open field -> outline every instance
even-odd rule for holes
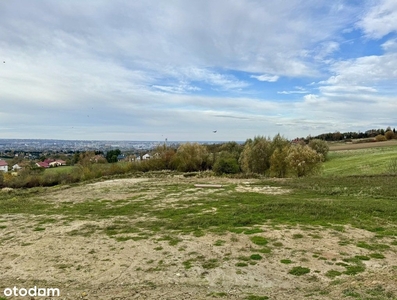
[[[397,146],[397,140],[388,140],[390,141],[377,142],[357,143],[350,143],[340,142],[330,143],[329,145],[330,147],[330,151],[349,150],[353,150],[364,149],[373,148]]]
[[[186,177],[165,172],[157,174],[155,178],[125,178],[67,186],[21,190],[4,190],[0,192],[0,244],[2,273],[0,291],[7,287],[55,287],[61,290],[61,299],[338,299],[344,298],[373,299],[397,299],[397,257],[397,176],[367,176],[289,179],[242,179]],[[196,183],[207,184],[221,184],[222,188],[195,188]]]
[[[369,175],[390,173],[393,161],[393,160],[397,160],[397,145],[393,146],[383,147],[374,147],[350,150],[346,150],[330,151],[328,154],[328,159],[323,166],[323,175],[328,176],[362,175]],[[369,143],[377,145],[381,143]]]

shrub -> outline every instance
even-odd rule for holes
[[[259,136],[254,138],[254,140],[247,140],[242,153],[241,153],[239,161],[241,169],[247,173],[254,173],[263,174],[269,169],[270,165],[270,159],[273,150],[271,141],[267,138]]]
[[[217,174],[235,174],[239,172],[240,168],[237,160],[233,154],[231,153],[225,152],[221,152],[219,156],[217,157],[213,166],[213,171]]]
[[[384,141],[385,141],[388,139],[383,135],[380,134],[376,136],[375,139],[377,142]]]
[[[384,137],[388,140],[394,139],[396,136],[394,132],[390,130],[388,131],[386,131],[384,136],[386,136]]]
[[[323,140],[317,139],[312,139],[311,141],[310,139],[308,146],[323,156],[323,160],[326,160],[327,155],[329,151],[329,147],[327,142]]]
[[[208,152],[205,146],[201,145],[197,143],[185,143],[178,148],[176,153],[173,158],[173,165],[178,171],[187,172],[192,172],[197,171],[206,170],[208,166]]]
[[[314,150],[308,146],[294,145],[289,148],[288,153],[286,160],[290,169],[296,176],[300,177],[315,173],[318,169],[323,158],[321,154],[319,154]]]
[[[277,177],[281,178],[285,177],[288,169],[288,163],[286,159],[289,149],[289,145],[281,149],[280,148],[276,148],[273,153],[270,159],[270,170],[273,175]]]

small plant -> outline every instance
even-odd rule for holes
[[[299,239],[305,237],[301,234],[293,234],[292,238],[293,236],[293,239]]]
[[[210,259],[206,261],[205,260],[202,264],[202,267],[205,269],[210,269],[217,268],[219,265],[219,263],[217,259]]]
[[[285,264],[290,264],[293,262],[289,259],[283,259],[279,261],[282,263]]]
[[[267,296],[260,296],[254,295],[250,295],[246,297],[245,300],[266,300],[270,298]]]
[[[239,262],[235,264],[235,266],[240,267],[244,267],[248,266],[248,264],[244,262]]]
[[[303,267],[299,266],[295,267],[293,267],[288,273],[292,275],[299,276],[309,273],[310,273],[310,269],[308,268]]]
[[[372,253],[368,255],[372,258],[379,259],[384,259],[385,257],[383,254],[379,253]]]
[[[348,265],[350,266],[345,266],[346,270],[347,271],[343,272],[344,274],[349,275],[355,275],[357,274],[365,271],[365,266],[363,265]]]
[[[266,238],[259,236],[254,236],[249,239],[255,244],[261,246],[266,245],[268,242]]]
[[[249,257],[253,260],[261,260],[262,258],[262,256],[258,254],[253,254]]]
[[[224,245],[226,241],[222,240],[217,240],[214,244],[214,246],[223,246]]]
[[[338,271],[334,270],[330,270],[326,272],[325,275],[326,276],[329,278],[334,278],[338,276],[342,275],[342,273]]]

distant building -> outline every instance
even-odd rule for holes
[[[45,162],[37,162],[36,165],[37,167],[44,168],[49,168],[49,164]]]
[[[146,154],[142,156],[142,160],[147,160],[151,158],[150,154],[146,153],[148,154]]]
[[[62,160],[57,160],[53,161],[47,164],[51,167],[57,167],[66,165],[66,161]]]
[[[18,171],[22,169],[22,167],[20,165],[16,164],[12,166],[12,170],[14,171]]]
[[[0,171],[7,172],[8,172],[8,163],[6,161],[2,160],[0,160]]]

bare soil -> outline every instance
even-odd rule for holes
[[[5,287],[29,288],[34,286],[59,288],[61,293],[60,299],[246,299],[249,295],[266,296],[270,299],[338,299],[356,291],[381,291],[382,299],[392,299],[396,294],[397,264],[396,245],[383,252],[385,259],[372,259],[362,261],[366,268],[365,272],[354,275],[341,275],[335,278],[324,276],[328,270],[345,271],[345,267],[337,263],[357,255],[363,256],[373,252],[356,246],[357,241],[373,242],[374,233],[347,226],[340,230],[301,226],[257,226],[264,231],[252,235],[229,233],[222,235],[208,234],[198,237],[178,234],[180,242],[173,246],[166,240],[161,240],[162,234],[157,234],[147,239],[118,241],[98,231],[86,236],[70,234],[76,231],[83,231],[90,227],[103,228],[113,220],[77,220],[65,221],[62,216],[58,216],[59,221],[46,224],[43,231],[34,231],[43,216],[21,215],[2,215],[0,217],[5,228],[0,230],[0,264],[1,268],[0,298]],[[79,202],[100,197],[106,194],[106,198],[111,200],[124,199],[141,193],[149,198],[160,191],[162,186],[177,182],[188,182],[214,184],[236,184],[237,192],[275,193],[282,196],[289,192],[276,187],[262,188],[250,187],[255,180],[219,179],[192,179],[180,177],[168,179],[124,179],[101,182],[49,192],[46,196],[50,206],[62,201]],[[269,241],[267,247],[272,249],[270,253],[255,251],[261,249],[250,241],[251,236],[263,236]],[[310,273],[300,276],[287,273],[295,266],[310,268]],[[196,193],[213,193],[212,189],[193,189],[194,193],[188,194],[194,199]],[[178,200],[178,194],[164,199],[163,206]],[[258,254],[263,258],[258,260],[248,259],[253,254]],[[391,244],[391,240],[384,238],[377,243]],[[30,299],[30,297],[9,297],[8,299]],[[292,262],[288,264],[280,262],[288,259]],[[246,262],[246,266],[235,265]]]

